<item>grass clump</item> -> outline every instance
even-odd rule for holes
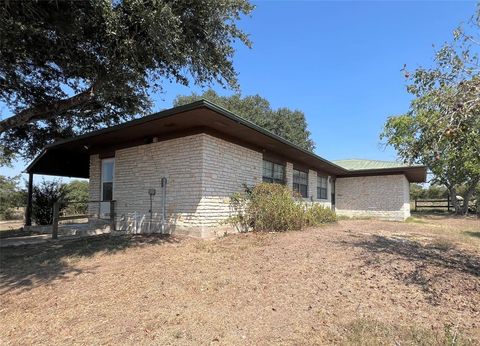
[[[428,346],[433,345],[444,346],[468,346],[473,345],[473,342],[452,325],[445,325],[443,329],[434,330],[420,327],[421,326],[401,326],[384,323],[376,320],[365,318],[360,318],[347,325],[345,329],[344,339],[342,345],[368,346],[393,345],[409,345]]]
[[[336,221],[336,214],[328,208],[318,205],[308,206],[301,197],[291,191],[287,186],[279,184],[261,183],[252,188],[244,187],[244,191],[232,195],[230,201],[230,205],[234,215],[227,220],[227,222],[234,225],[240,232],[253,231],[279,231],[300,230],[306,226],[317,226],[324,223]]]

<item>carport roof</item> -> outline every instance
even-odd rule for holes
[[[287,159],[327,173],[334,176],[348,176],[352,173],[359,173],[336,163],[329,161],[294,144],[225,109],[206,100],[200,100],[189,104],[169,109],[121,124],[68,139],[58,141],[45,147],[40,154],[26,169],[28,173],[85,178],[89,178],[89,159],[90,155],[107,151],[114,151],[121,148],[148,143],[155,137],[160,141],[175,136],[187,135],[193,131],[211,131],[228,139],[237,141],[242,145],[254,147],[259,150],[280,155]],[[422,181],[420,175],[412,175],[408,172],[412,169],[425,171],[425,167],[397,167],[388,169],[388,174],[400,173],[405,174],[410,181]]]
[[[377,169],[390,168],[395,168],[414,167],[419,165],[410,165],[393,161],[370,160],[366,159],[345,159],[341,160],[333,160],[332,162],[346,169],[351,170]]]
[[[333,160],[332,162],[348,170],[349,172],[349,176],[360,176],[386,174],[394,174],[391,172],[398,172],[404,174],[410,182],[424,182],[426,179],[426,167],[421,165],[410,165],[394,161],[369,160],[365,159],[345,159],[343,160]]]

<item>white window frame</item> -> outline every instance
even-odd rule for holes
[[[101,179],[100,190],[101,201],[104,201],[103,190],[103,184],[109,182],[113,183],[112,184],[112,200],[114,200],[115,186],[114,182],[115,180],[115,158],[107,158],[101,160],[101,170],[100,175],[101,173]],[[112,181],[104,181],[104,176],[103,171],[104,173],[104,163],[113,163],[112,172]]]
[[[328,200],[329,180],[328,176],[321,175],[317,175],[317,199],[320,200]],[[325,190],[325,198],[322,198],[319,193],[319,192],[321,188]],[[319,182],[320,179],[324,179],[326,184],[324,188],[319,184],[320,180]]]

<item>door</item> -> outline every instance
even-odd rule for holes
[[[102,159],[101,174],[101,191],[100,214],[100,218],[110,218],[110,203],[113,199],[114,189],[114,180],[115,162],[114,158]]]

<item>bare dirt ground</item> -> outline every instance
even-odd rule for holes
[[[14,230],[16,230],[22,227],[24,223],[23,220],[11,220],[7,221],[0,221],[0,232]]]
[[[245,344],[440,345],[475,345],[480,343],[480,220],[423,216],[404,223],[364,220],[345,220],[333,225],[297,232],[269,234],[241,234],[210,241],[183,238],[133,237],[100,237],[68,243],[2,249],[0,285],[0,344],[184,344],[211,344],[216,345]]]

